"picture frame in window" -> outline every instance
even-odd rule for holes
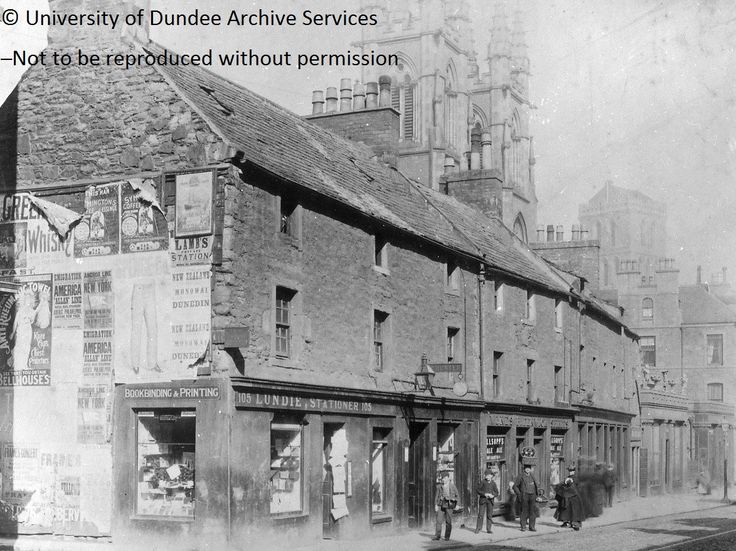
[[[215,169],[195,172],[177,173],[175,177],[176,198],[175,213],[175,237],[183,237],[212,234],[214,221],[214,194],[216,173]]]

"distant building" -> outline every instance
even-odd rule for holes
[[[679,424],[660,419],[648,423],[642,413],[642,422],[651,433],[650,485],[669,489],[677,484],[677,459],[680,446],[687,446],[691,481],[698,472],[705,472],[716,485],[722,483],[724,458],[729,460],[729,478],[733,480],[734,434],[736,392],[736,313],[710,291],[707,284],[679,285],[679,272],[672,259],[663,259],[651,277],[644,277],[636,261],[623,261],[618,276],[618,302],[624,309],[626,321],[639,336],[643,374],[640,384],[640,395],[643,411],[648,402],[647,393],[670,388],[677,389],[687,398],[689,434],[684,443],[673,431]]]
[[[600,241],[600,270],[599,285],[601,289],[614,289],[617,283],[616,275],[621,260],[635,260],[640,268],[641,276],[648,281],[653,280],[659,259],[665,257],[667,252],[666,225],[666,206],[638,191],[623,188],[609,182],[588,201],[579,207],[579,221],[584,227],[589,229],[591,238]]]

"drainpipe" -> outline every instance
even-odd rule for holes
[[[479,373],[480,393],[479,397],[484,401],[484,369],[483,334],[483,295],[482,291],[485,281],[485,265],[481,262],[478,277],[478,305],[479,349]]]

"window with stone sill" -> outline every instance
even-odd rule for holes
[[[723,366],[723,335],[719,334],[707,334],[707,366]]]
[[[723,383],[709,383],[707,386],[707,399],[710,401],[716,401],[723,402]]]
[[[290,358],[292,355],[292,340],[294,313],[294,300],[296,292],[290,289],[283,287],[276,287],[275,315],[275,353],[278,358]]]
[[[374,267],[387,273],[389,268],[388,263],[388,241],[382,236],[378,234],[374,236]]]

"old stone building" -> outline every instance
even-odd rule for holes
[[[474,515],[476,482],[483,467],[498,465],[502,485],[519,473],[521,454],[534,456],[544,489],[558,481],[564,465],[586,459],[616,463],[622,491],[632,480],[631,420],[638,410],[632,367],[637,337],[624,326],[621,311],[590,295],[583,280],[542,260],[498,218],[451,196],[414,181],[375,157],[382,138],[361,146],[324,129],[331,119],[309,122],[227,80],[197,67],[145,67],[122,71],[110,66],[38,66],[31,68],[0,111],[3,152],[2,268],[3,338],[1,373],[3,476],[0,513],[3,531],[108,536],[121,545],[160,541],[225,548],[278,541],[279,545],[338,537],[347,539],[423,526],[430,521],[437,475],[449,471],[461,494],[457,515]],[[161,46],[90,29],[51,34],[49,51],[71,50],[83,45],[102,51],[160,55]],[[398,111],[377,109],[390,144],[399,143]],[[470,169],[451,172],[460,188],[475,177],[472,151]],[[85,9],[118,9],[116,1],[86,0]],[[79,9],[59,0],[54,10]]]

